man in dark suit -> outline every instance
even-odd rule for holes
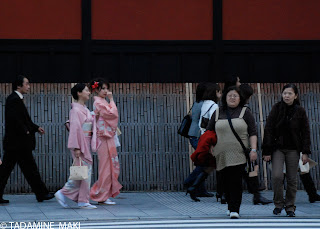
[[[30,88],[29,81],[26,77],[19,75],[12,85],[13,92],[7,97],[5,107],[5,134],[3,143],[4,153],[3,161],[0,167],[0,204],[9,203],[9,201],[3,199],[3,193],[9,177],[17,162],[21,169],[21,170],[36,196],[36,198],[40,203],[44,200],[48,200],[54,197],[54,195],[48,191],[40,176],[37,165],[33,157],[32,152],[35,148],[35,133],[39,131],[40,135],[45,133],[44,129],[33,123],[23,101],[23,94],[27,94]]]

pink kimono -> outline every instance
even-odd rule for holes
[[[100,202],[104,202],[110,197],[116,197],[120,192],[122,186],[118,181],[119,174],[120,168],[114,137],[115,137],[118,121],[118,111],[115,103],[113,102],[108,103],[105,99],[96,96],[94,99],[94,111],[96,115],[99,115],[99,118],[97,122],[97,134],[98,138],[99,146],[97,150],[99,161],[99,176],[97,181],[92,187],[90,191],[90,198],[95,201]]]
[[[95,151],[96,141],[96,137],[95,116],[91,114],[87,107],[82,105],[78,103],[72,103],[72,108],[69,115],[70,121],[70,129],[68,141],[68,147],[71,151],[72,155],[75,165],[79,165],[80,162],[81,161],[74,156],[74,149],[80,149],[81,153],[79,158],[83,161],[82,165],[88,166],[88,179],[84,180],[68,180],[64,187],[61,190],[62,194],[72,200],[78,203],[89,203],[89,196],[91,180],[92,164],[91,145],[94,152]]]

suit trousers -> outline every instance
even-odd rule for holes
[[[18,164],[27,181],[31,187],[33,191],[37,197],[41,197],[44,195],[48,194],[48,191],[40,176],[37,165],[32,154],[32,150],[23,150],[19,151],[5,151],[3,158],[3,163],[0,167],[0,196],[2,196],[9,177],[16,164]]]
[[[276,150],[272,155],[272,181],[274,193],[274,203],[276,208],[285,208],[286,211],[295,211],[295,203],[297,187],[297,175],[299,159],[300,156],[298,152],[294,150]],[[284,172],[283,174],[284,161],[286,166],[286,178],[287,184],[286,197],[284,201],[284,194],[283,196],[284,186],[283,182],[284,180]]]

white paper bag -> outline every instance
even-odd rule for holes
[[[307,163],[303,165],[302,157],[302,153],[300,153],[299,166],[301,174],[302,173],[309,173],[310,169],[310,165],[308,161]]]
[[[115,134],[114,137],[115,145],[116,147],[120,147],[121,145],[117,134]]]

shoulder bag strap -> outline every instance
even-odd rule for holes
[[[252,171],[254,170],[254,166],[257,165],[257,161],[251,162],[250,162],[249,158],[249,154],[246,150],[246,148],[243,143],[243,142],[239,136],[234,129],[234,128],[231,121],[231,117],[228,110],[226,110],[226,112],[229,124],[232,131],[235,136],[241,145],[242,147],[246,157],[248,161],[246,162],[250,164],[249,165],[247,168],[248,169],[247,172]]]
[[[186,114],[189,114],[189,116],[194,105],[194,102],[190,109],[188,113]]]
[[[243,143],[243,142],[239,136],[236,132],[234,128],[232,123],[230,114],[229,113],[228,109],[226,109],[226,112],[229,124],[232,131],[234,135],[237,139],[241,145],[244,151],[245,152],[246,152],[246,148]]]
[[[244,115],[247,108],[248,107],[243,107],[240,114],[239,118],[241,118],[242,119]]]
[[[216,109],[215,113],[216,112],[215,122],[217,122],[219,118],[219,109],[220,108]]]
[[[204,115],[201,116],[204,117],[211,109],[214,104],[212,104],[209,109],[208,109]]]

